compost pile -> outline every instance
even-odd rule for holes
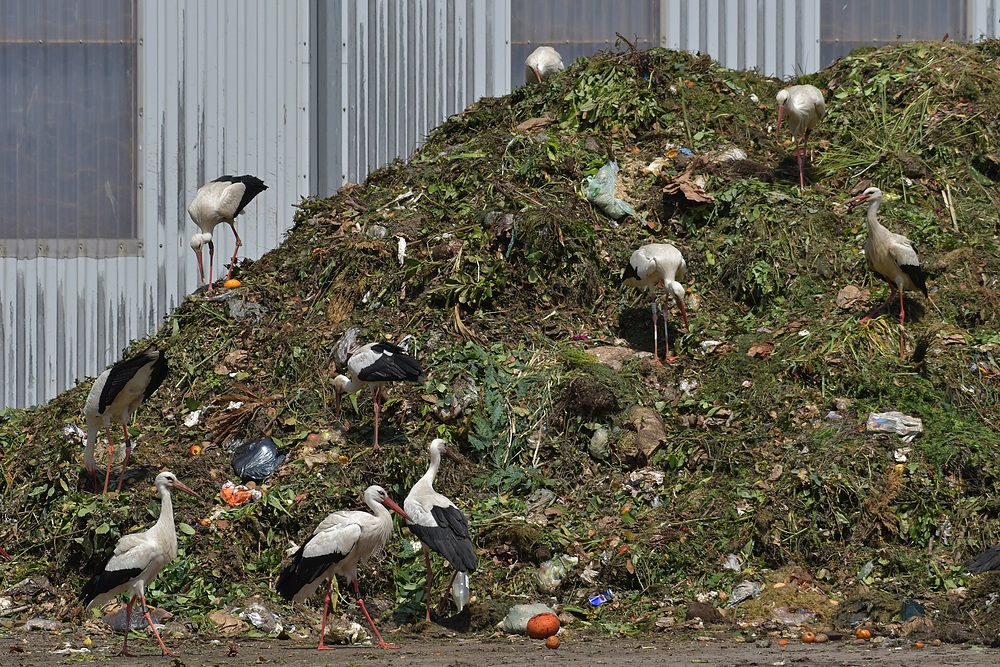
[[[303,612],[279,601],[272,587],[291,540],[299,544],[328,511],[359,507],[361,490],[378,482],[400,501],[426,468],[426,443],[442,436],[466,457],[461,466],[446,461],[436,486],[467,512],[482,566],[473,576],[470,631],[490,632],[506,603],[537,599],[564,605],[599,631],[661,631],[698,595],[721,607],[738,583],[756,581],[764,593],[726,611],[730,618],[775,620],[776,609],[805,604],[788,591],[808,595],[814,617],[834,626],[856,622],[836,612],[850,605],[890,623],[902,598],[913,598],[966,626],[983,608],[986,593],[961,570],[963,560],[1000,540],[1000,394],[997,205],[1000,194],[1000,43],[919,43],[858,52],[801,81],[824,90],[828,115],[811,136],[807,188],[800,195],[793,146],[775,141],[775,95],[787,82],[721,67],[709,58],[663,50],[602,53],[503,98],[482,100],[434,130],[422,148],[329,197],[303,200],[284,244],[234,272],[244,285],[218,298],[190,296],[151,339],[168,357],[172,374],[139,412],[135,465],[170,470],[210,501],[175,500],[182,552],[152,586],[152,602],[197,619],[257,598],[290,617]],[[43,573],[52,585],[19,614],[78,619],[77,590],[120,535],[150,524],[158,507],[145,482],[105,497],[87,491],[79,441],[63,434],[67,424],[79,424],[89,381],[37,409],[3,414],[0,537],[15,559],[0,570],[0,588]],[[907,357],[898,357],[898,307],[862,326],[860,317],[888,294],[864,265],[864,211],[846,212],[838,204],[870,183],[887,193],[879,219],[915,242],[929,275],[930,297],[907,295]],[[371,452],[372,400],[364,392],[336,418],[333,399],[334,345],[349,326],[360,328],[359,342],[415,337],[412,351],[428,372],[425,385],[389,387],[380,430],[381,452]],[[622,271],[633,249],[650,241],[672,241],[687,256],[689,331],[671,314],[673,364],[654,362],[648,294],[621,285]],[[402,622],[422,619],[424,560],[411,535],[399,526],[382,558],[362,570],[362,589]],[[232,441],[270,436],[286,458],[254,501],[230,508],[218,494],[232,473]],[[616,192],[638,215],[612,221],[585,199],[585,180],[612,158],[620,168]],[[921,418],[923,431],[914,439],[866,430],[869,414],[890,411]],[[966,638],[995,638],[1000,618],[983,616]],[[593,608],[587,597],[611,588],[614,600]]]

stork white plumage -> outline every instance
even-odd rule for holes
[[[683,317],[685,328],[688,328],[688,318],[683,299],[685,291],[680,281],[686,278],[686,263],[680,251],[672,244],[664,243],[655,243],[642,246],[632,253],[623,278],[624,284],[640,288],[648,289],[652,300],[651,304],[654,341],[654,357],[658,360],[658,347],[656,293],[656,287],[663,285],[667,292],[662,310],[665,332],[665,362],[677,360],[677,356],[670,357],[669,340],[669,331],[667,323],[667,313],[670,296],[674,299]]]
[[[430,549],[447,559],[455,570],[451,580],[460,575],[465,577],[479,566],[468,528],[468,519],[450,499],[436,491],[433,486],[443,455],[459,460],[443,439],[438,438],[431,441],[429,448],[429,465],[427,471],[414,485],[404,502],[403,508],[407,516],[407,526],[421,541],[425,557],[426,573],[426,599],[425,618],[430,621],[430,602],[433,577],[430,560]],[[464,601],[458,604],[460,612]]]
[[[126,635],[120,656],[133,656],[127,649],[128,631],[131,627],[131,611],[137,596],[141,601],[143,613],[162,650],[163,655],[176,655],[167,649],[157,631],[146,604],[144,589],[177,554],[177,544],[171,495],[171,490],[183,491],[203,500],[200,496],[178,480],[172,472],[165,471],[156,476],[155,484],[161,503],[161,512],[155,524],[147,531],[125,535],[119,540],[113,553],[98,572],[88,581],[81,593],[85,610],[104,603],[122,593],[130,593],[126,611]]]
[[[547,46],[539,46],[525,59],[525,72],[526,82],[537,82],[539,83],[552,74],[566,70],[560,55],[553,47]]]
[[[424,371],[419,362],[400,347],[388,342],[378,342],[362,346],[353,352],[347,362],[349,375],[339,374],[334,379],[337,415],[340,416],[342,394],[356,392],[367,386],[371,389],[374,406],[374,429],[373,446],[377,448],[381,404],[383,397],[383,385],[388,382],[403,381],[420,384],[425,381]]]
[[[119,362],[102,373],[94,382],[85,404],[84,413],[87,424],[87,437],[84,452],[84,465],[94,484],[94,492],[98,490],[96,474],[95,447],[97,437],[102,427],[106,430],[108,445],[108,465],[105,475],[103,492],[107,493],[114,446],[110,426],[112,422],[122,425],[125,439],[125,459],[116,489],[121,489],[132,446],[128,425],[132,417],[142,402],[151,396],[162,383],[168,373],[169,368],[165,355],[154,346],[150,346],[134,358]]]
[[[776,131],[776,137],[780,130],[783,119],[787,118],[786,124],[796,142],[796,151],[800,180],[800,190],[804,192],[804,161],[807,143],[810,132],[823,118],[825,114],[825,100],[822,92],[814,86],[806,84],[791,86],[778,92],[776,98],[778,105],[778,117]]]
[[[886,281],[890,288],[890,294],[885,303],[877,305],[861,321],[867,323],[880,308],[887,306],[893,301],[895,294],[899,293],[900,358],[904,356],[904,323],[905,315],[903,299],[903,291],[921,291],[927,298],[926,278],[916,251],[911,241],[902,235],[891,232],[878,222],[877,212],[883,199],[883,192],[875,187],[870,187],[851,199],[845,205],[849,211],[867,202],[867,222],[868,236],[864,247],[867,264],[876,276]]]
[[[255,197],[268,188],[262,180],[252,175],[235,176],[231,175],[224,175],[200,187],[188,208],[189,215],[201,231],[192,236],[191,245],[197,257],[201,282],[205,285],[202,251],[203,245],[208,244],[210,255],[208,281],[208,291],[212,291],[214,258],[213,232],[215,227],[222,222],[229,224],[235,236],[235,246],[226,277],[227,281],[231,276],[242,241],[235,227],[235,219]]]
[[[334,575],[342,575],[354,589],[356,599],[378,640],[378,648],[399,648],[384,641],[361,598],[358,582],[357,565],[380,553],[392,532],[393,523],[389,508],[405,517],[405,512],[392,500],[381,486],[374,485],[367,488],[363,498],[373,513],[358,511],[338,511],[330,514],[317,526],[312,535],[295,553],[292,561],[280,572],[275,588],[284,599],[300,602],[310,597],[324,580],[329,581],[325,597],[318,650],[326,650],[333,648],[325,645],[325,629]]]

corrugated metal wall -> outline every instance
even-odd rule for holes
[[[139,70],[138,110],[138,250],[123,247],[118,256],[99,258],[54,255],[32,258],[0,257],[0,384],[0,407],[25,407],[45,401],[116,360],[127,343],[158,327],[165,315],[198,286],[197,264],[188,243],[195,229],[185,210],[198,185],[225,173],[255,173],[270,186],[237,222],[244,242],[240,256],[255,258],[279,244],[292,218],[292,205],[314,190],[310,169],[312,163],[310,37],[315,6],[311,0],[288,0],[278,3],[267,0],[180,0],[138,2]],[[230,230],[220,226],[216,234],[217,267],[232,255],[234,243]]]
[[[969,28],[965,39],[976,40],[984,38],[997,38],[1000,34],[1000,0],[969,0]]]
[[[345,0],[318,4],[317,68],[319,84],[317,95],[319,149],[318,164],[318,194],[329,195],[346,181],[360,182],[373,170],[398,157],[406,158],[434,127],[481,97],[506,94],[510,89],[510,0]]]
[[[663,45],[669,48],[709,54],[724,66],[734,69],[756,69],[765,74],[784,78],[820,70],[820,20],[819,1],[813,0],[665,0],[665,8],[661,13]]]

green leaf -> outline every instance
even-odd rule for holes
[[[194,528],[185,522],[181,522],[178,524],[178,528],[181,533],[188,535],[193,535],[197,533]]]

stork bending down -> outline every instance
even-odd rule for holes
[[[442,454],[457,459],[443,439],[433,439],[429,447],[429,466],[426,472],[412,488],[404,502],[404,510],[407,516],[407,526],[421,541],[425,557],[426,573],[426,595],[425,618],[430,621],[430,602],[433,579],[429,551],[433,550],[447,559],[455,571],[452,577],[452,583],[458,575],[465,577],[476,569],[478,564],[468,528],[468,519],[451,500],[434,489],[433,485],[440,466]],[[459,600],[459,612],[464,602]]]
[[[401,381],[423,383],[425,379],[423,368],[416,359],[406,353],[402,348],[387,342],[366,344],[352,353],[347,363],[350,376],[339,374],[334,380],[337,414],[340,415],[342,394],[356,392],[368,385],[371,389],[374,407],[374,429],[373,446],[377,448],[383,385],[388,382]]]
[[[679,280],[684,280],[686,276],[686,262],[678,249],[670,244],[655,243],[642,246],[632,253],[622,281],[627,285],[648,289],[652,299],[651,304],[654,341],[654,357],[658,360],[658,345],[656,299],[656,286],[664,285],[667,292],[662,313],[665,331],[665,361],[670,362],[679,357],[670,355],[669,344],[669,332],[667,324],[667,313],[669,296],[673,297],[683,317],[685,328],[689,325],[683,298],[685,291]]]
[[[364,562],[381,551],[392,532],[392,517],[386,506],[406,517],[405,513],[388,495],[382,487],[374,485],[365,490],[364,499],[373,514],[361,511],[338,511],[330,514],[317,526],[312,535],[295,553],[292,561],[282,570],[276,583],[276,590],[285,599],[300,602],[308,598],[324,580],[330,580],[325,597],[319,645],[318,650],[332,649],[324,643],[327,616],[334,575],[341,574],[354,589],[355,596],[377,639],[379,648],[399,648],[385,642],[368,612],[360,595],[357,570],[359,562]]]
[[[565,70],[560,54],[553,47],[547,46],[539,46],[525,59],[525,71],[526,83],[537,82],[539,83],[553,74]]]
[[[128,425],[133,415],[141,404],[161,385],[169,370],[167,361],[163,353],[154,346],[150,346],[134,358],[122,361],[107,369],[95,380],[85,404],[84,411],[88,429],[84,453],[84,465],[93,482],[95,494],[98,490],[94,451],[97,436],[101,428],[105,428],[108,442],[108,464],[102,492],[107,493],[114,446],[110,426],[112,421],[122,426],[125,440],[125,457],[116,489],[121,489],[132,446]]]
[[[822,92],[813,85],[794,85],[780,91],[776,97],[778,104],[778,117],[776,131],[776,137],[780,130],[783,119],[787,118],[787,125],[792,135],[796,140],[796,155],[799,171],[800,191],[804,191],[804,162],[807,143],[810,131],[821,121],[825,114],[825,102]]]
[[[904,321],[905,317],[903,292],[920,290],[927,298],[926,279],[917,254],[911,241],[904,236],[891,232],[878,222],[877,212],[883,198],[883,192],[875,187],[870,187],[846,203],[849,211],[863,204],[868,203],[867,220],[868,236],[864,247],[866,259],[869,267],[878,277],[886,281],[890,288],[890,295],[884,304],[879,304],[868,313],[861,321],[866,323],[881,308],[892,302],[897,291],[899,295],[900,358],[904,357]]]
[[[166,648],[156,629],[147,607],[144,592],[145,587],[177,554],[177,545],[171,496],[171,490],[183,491],[201,499],[195,492],[180,482],[172,472],[160,472],[155,481],[156,488],[161,501],[161,511],[157,522],[147,531],[125,535],[119,540],[115,549],[100,571],[91,578],[82,590],[83,603],[86,611],[124,592],[131,594],[126,608],[125,639],[120,655],[133,656],[127,649],[128,634],[131,629],[131,611],[136,598],[140,599],[143,613],[162,650],[163,655],[176,655]]]
[[[222,222],[229,224],[235,236],[235,246],[226,277],[227,281],[231,277],[238,251],[243,243],[235,227],[235,219],[255,197],[268,188],[261,179],[251,175],[234,176],[225,175],[199,188],[188,208],[189,216],[201,230],[191,238],[191,246],[197,257],[201,283],[205,284],[202,250],[203,245],[208,244],[210,257],[208,279],[208,291],[212,291],[214,258],[213,232],[215,227]]]

